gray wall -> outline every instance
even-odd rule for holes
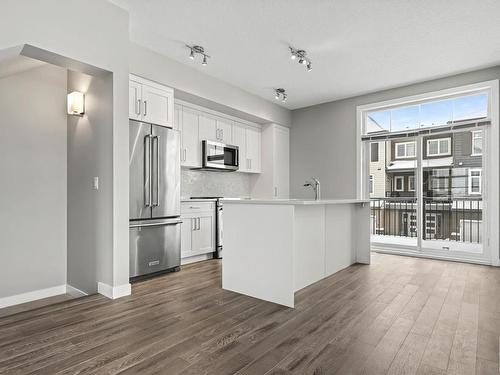
[[[129,264],[128,247],[128,66],[129,31],[128,26],[128,13],[107,1],[97,0],[46,0],[42,1],[24,0],[3,0],[0,15],[0,50],[27,43],[108,71],[113,72],[113,105],[112,138],[107,141],[106,148],[112,151],[113,175],[101,176],[103,186],[110,186],[113,192],[111,205],[101,207],[99,212],[106,217],[112,215],[112,232],[108,234],[112,239],[112,247],[102,248],[107,254],[106,258],[107,262],[99,265],[103,270],[100,281],[110,285],[120,285],[128,283]],[[86,20],[85,26],[77,20]]]
[[[113,243],[112,230],[113,219],[112,214],[113,189],[110,177],[113,171],[112,150],[109,146],[112,140],[112,126],[113,86],[112,75],[96,77],[68,70],[67,92],[78,91],[85,93],[85,113],[82,117],[76,116],[67,116],[68,188],[68,251],[67,256],[68,284],[89,294],[97,292],[97,281],[105,278],[107,271],[105,265],[113,263],[112,254],[108,250],[112,248]],[[99,176],[99,190],[93,190],[93,176]]]
[[[67,200],[66,117],[66,73],[64,69],[49,65],[0,79],[0,208],[0,261],[2,269],[0,273],[0,298],[45,288],[66,284],[66,204]]]
[[[222,172],[197,171],[183,168],[181,172],[181,198],[187,198],[194,196],[221,196],[229,198],[239,198],[250,197],[250,175],[246,173],[240,173],[236,172],[232,173]]]
[[[273,122],[286,126],[291,126],[291,111],[278,105],[203,73],[168,58],[160,54],[131,42],[129,48],[129,54],[130,72],[142,77],[173,87],[175,91],[175,97],[196,104],[218,111],[259,123]]]
[[[290,183],[291,197],[312,197],[312,192],[302,186],[305,179],[314,176],[320,178],[323,198],[354,198],[356,194],[356,175],[357,171],[356,158],[356,106],[434,91],[500,78],[500,66],[496,67],[457,75],[347,99],[318,105],[292,111],[290,171],[291,171]]]

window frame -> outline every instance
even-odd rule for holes
[[[451,154],[451,137],[444,137],[440,138],[437,138],[427,139],[426,143],[427,147],[426,152],[426,157],[450,156]],[[429,152],[430,148],[429,146],[431,142],[437,142],[438,146],[438,153],[436,154],[430,154]],[[448,144],[448,152],[446,153],[442,153],[441,150],[441,141],[444,141],[442,140],[446,140]]]
[[[471,133],[471,156],[482,156],[483,154],[482,149],[483,151],[483,131],[481,130],[472,130]],[[474,150],[475,149],[474,144],[475,136],[476,134],[480,134],[480,137],[478,137],[481,141],[481,153],[475,153]]]
[[[498,183],[500,176],[500,171],[498,167],[500,163],[500,108],[498,104],[499,96],[499,80],[496,76],[494,79],[430,91],[408,96],[397,96],[392,99],[377,101],[356,106],[356,163],[357,167],[356,190],[356,198],[361,199],[367,199],[368,195],[368,185],[367,185],[369,166],[367,155],[367,143],[363,138],[365,131],[367,113],[388,109],[398,106],[416,103],[421,103],[481,92],[487,92],[489,97],[488,108],[488,117],[484,119],[491,124],[483,128],[483,154],[482,193],[485,199],[483,209],[483,222],[488,222],[483,227],[483,255],[477,255],[478,262],[491,265],[500,266],[500,232],[496,226],[500,219],[500,212],[494,208],[500,205],[500,187]],[[469,254],[463,254],[459,251],[455,251],[447,258],[453,260],[466,260],[471,261]],[[419,251],[431,251],[422,255],[434,254],[435,250],[429,249],[421,242],[417,242],[415,249]],[[421,201],[417,206],[417,216],[421,217],[423,209]],[[389,251],[389,248],[382,244],[375,244],[385,251]],[[420,186],[416,184],[418,195]],[[417,148],[417,155],[422,151]],[[408,86],[409,90],[414,86]]]
[[[405,192],[404,179],[405,181],[404,176],[394,176],[394,182],[393,191],[400,192]],[[401,185],[401,189],[397,189],[397,181],[400,180],[400,178],[402,182]]]
[[[416,141],[407,141],[405,142],[395,142],[394,150],[395,158],[396,159],[408,159],[415,158],[416,156]],[[397,153],[398,145],[404,145],[405,147],[405,156],[398,156],[398,151]],[[415,149],[414,155],[410,156],[408,156],[407,147],[408,144],[413,144],[414,146],[414,151]]]
[[[468,194],[471,195],[482,195],[482,168],[469,168],[468,171]],[[479,192],[473,192],[472,189],[472,179],[474,178],[479,178]],[[479,172],[479,176],[472,176],[473,171],[474,172]]]

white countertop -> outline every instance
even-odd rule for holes
[[[244,204],[250,204],[273,205],[321,205],[344,204],[359,204],[368,203],[371,201],[368,199],[337,199],[315,200],[291,199],[236,199],[226,198],[221,200],[223,203]]]

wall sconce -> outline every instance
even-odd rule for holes
[[[82,116],[85,112],[85,99],[84,94],[80,92],[75,91],[70,93],[67,96],[67,110],[68,114],[73,115]]]

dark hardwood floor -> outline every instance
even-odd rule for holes
[[[98,295],[63,302],[9,315],[4,312],[0,320],[0,374],[236,374],[240,375],[287,374],[499,374],[500,296],[500,269],[489,267],[422,259],[374,254],[371,266],[355,265],[297,293],[297,307],[291,309],[222,290],[220,263],[214,260],[183,267],[181,272],[134,284],[132,296],[112,301]]]

